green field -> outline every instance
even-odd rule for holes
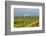
[[[21,27],[38,27],[39,25],[39,18],[40,17],[36,16],[31,17],[33,16],[27,17],[28,16],[24,17],[20,16],[22,17],[14,17],[14,27],[18,28]]]

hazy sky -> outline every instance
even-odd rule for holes
[[[14,8],[14,16],[39,16],[39,9],[35,9],[27,8]]]

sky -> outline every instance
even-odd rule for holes
[[[31,8],[14,8],[14,16],[39,16],[39,9]]]

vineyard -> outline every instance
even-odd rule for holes
[[[26,17],[14,17],[14,27],[18,28],[17,27],[19,28],[20,27],[35,27],[39,26],[39,18],[40,17],[36,16],[31,17],[33,16],[28,17],[24,16]]]

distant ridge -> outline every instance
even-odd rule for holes
[[[23,18],[27,17],[28,18],[33,17],[31,18],[36,17],[40,18],[39,17],[39,16],[17,16],[13,18]]]

